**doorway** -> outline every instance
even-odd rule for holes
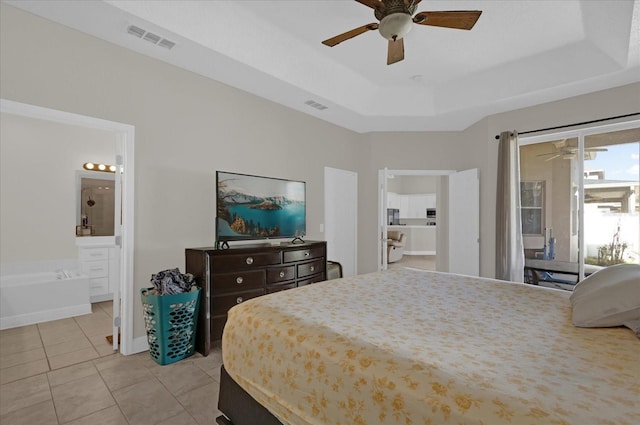
[[[379,193],[378,270],[387,270],[390,256],[395,261],[398,257],[396,240],[390,240],[390,236],[395,237],[405,233],[405,238],[400,244],[405,251],[429,254],[435,254],[435,270],[479,276],[479,186],[478,169],[473,169],[460,172],[452,170],[390,170],[385,168],[379,171]],[[389,210],[397,200],[389,200],[398,195],[388,189],[396,185],[390,181],[411,176],[416,177],[436,177],[437,183],[429,189],[434,192],[421,194],[415,199],[408,198],[404,203],[404,198],[400,198],[399,210],[406,209],[408,218],[400,221],[399,226],[389,225]],[[435,240],[421,247],[430,231],[430,238]],[[420,189],[412,188],[413,193],[420,192]],[[412,209],[420,216],[413,217]],[[411,241],[414,231],[417,236]],[[423,202],[434,202],[433,206]],[[408,264],[403,267],[416,267]],[[418,206],[409,206],[412,202]],[[435,244],[435,253],[431,250]],[[433,268],[429,266],[416,268]]]
[[[113,327],[112,338],[114,351],[120,348],[120,353],[125,354],[134,354],[133,338],[133,229],[134,163],[133,159],[134,149],[134,127],[129,125],[21,103],[0,98],[0,112],[32,119],[88,129],[99,130],[110,133],[115,149],[114,163],[118,168],[116,175],[121,187],[121,196],[116,198],[116,210],[121,211],[119,225],[115,226],[115,242],[119,252],[116,259],[118,267],[114,272],[118,275],[119,284],[113,288]],[[73,229],[68,231],[73,234]]]

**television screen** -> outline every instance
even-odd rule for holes
[[[305,182],[287,180],[275,178],[248,175],[217,171],[216,176],[217,187],[216,216],[216,236],[218,241],[242,240],[276,238],[302,238],[306,232],[306,186]]]

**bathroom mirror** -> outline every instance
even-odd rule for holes
[[[76,171],[77,200],[76,215],[76,236],[114,236],[115,192],[115,176],[111,173],[83,171]]]

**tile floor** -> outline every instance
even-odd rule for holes
[[[388,264],[388,268],[410,267],[415,268],[426,270],[436,271],[436,256],[426,255],[404,255],[400,260],[394,263]]]
[[[115,352],[105,338],[111,331],[111,302],[93,304],[93,314],[0,331],[0,424],[5,425],[199,425],[214,425],[218,415],[217,404],[221,354],[219,346],[205,358],[198,354],[170,365],[160,366],[145,352],[130,356],[123,356]]]

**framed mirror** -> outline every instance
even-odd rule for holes
[[[76,197],[77,201],[76,210],[76,236],[114,236],[115,200],[115,177],[112,173],[84,171],[76,171]]]

